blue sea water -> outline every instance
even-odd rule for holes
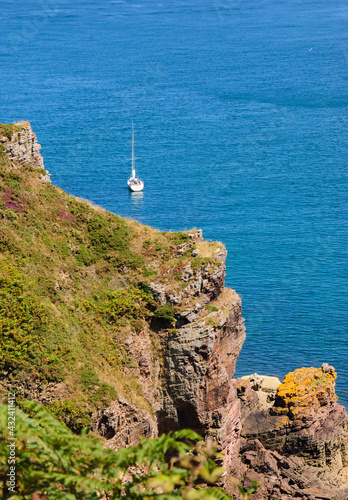
[[[41,144],[46,167],[51,172],[53,182],[72,194],[86,198],[117,213],[164,230],[202,228],[207,239],[223,241],[228,251],[226,283],[242,296],[247,338],[237,365],[237,376],[255,372],[281,376],[298,367],[332,363],[338,372],[337,389],[341,402],[348,405],[347,169],[347,30],[348,8],[344,0],[176,0],[168,3],[161,0],[16,0],[2,0],[0,8],[0,121],[29,120]],[[146,186],[142,195],[130,195],[125,184],[130,174],[131,122],[135,122],[137,169]]]

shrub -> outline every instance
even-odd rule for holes
[[[120,290],[108,292],[105,300],[96,306],[109,321],[117,323],[121,318],[136,319],[142,319],[151,316],[151,310],[155,304],[152,295],[138,288],[131,288],[126,290]]]
[[[176,320],[175,319],[175,311],[173,307],[170,303],[167,303],[161,306],[155,311],[154,316],[156,318],[164,320],[170,323],[170,324],[174,324]]]
[[[95,255],[99,258],[103,258],[108,252],[117,251],[123,253],[129,250],[130,232],[126,224],[122,219],[115,216],[113,217],[108,217],[100,215],[95,215],[92,220],[87,223],[87,227],[92,248]]]
[[[130,250],[125,251],[127,252],[110,252],[105,255],[105,259],[109,262],[116,268],[122,268],[125,266],[131,269],[136,269],[143,266],[144,262],[142,256]]]
[[[176,245],[179,245],[187,242],[190,241],[190,238],[188,234],[184,232],[174,232],[170,237],[171,241]]]
[[[85,428],[90,429],[91,423],[90,414],[74,401],[64,400],[66,401],[55,401],[49,405],[48,409],[52,415],[56,416],[59,420],[65,423],[65,425],[75,433],[81,433],[82,429]]]
[[[46,313],[40,302],[27,288],[20,273],[10,265],[6,265],[6,261],[2,261],[0,265],[0,330],[1,334],[0,341],[0,369],[15,372],[19,369],[29,368],[44,356],[41,349],[47,319]]]

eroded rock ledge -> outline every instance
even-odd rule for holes
[[[261,485],[254,498],[260,500],[266,499],[283,500],[297,499],[314,500],[346,500],[348,496],[348,420],[346,410],[338,403],[334,388],[336,376],[334,368],[324,363],[321,368],[302,368],[288,374],[276,390],[269,392],[267,402],[261,397],[262,385],[255,383],[255,377],[250,380],[238,380],[234,382],[241,404],[242,429],[239,440],[238,453],[230,454],[227,443],[225,464],[230,474],[235,474],[247,488],[256,479]]]

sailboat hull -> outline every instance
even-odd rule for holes
[[[144,188],[144,184],[141,180],[139,183],[140,184],[134,184],[129,181],[128,182],[128,186],[131,191],[136,192],[142,191]]]

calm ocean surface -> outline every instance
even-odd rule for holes
[[[294,368],[332,363],[338,372],[337,391],[343,404],[348,404],[347,168],[347,33],[348,7],[344,0],[177,0],[170,3],[159,0],[40,0],[2,0],[0,8],[0,121],[29,120],[42,146],[42,153],[54,183],[70,193],[88,199],[112,211],[164,230],[203,228],[205,238],[223,241],[228,249],[226,284],[242,295],[247,338],[237,365],[237,375],[254,373],[282,376]],[[137,166],[146,188],[143,194],[131,196],[126,187],[130,169],[132,119],[135,123]]]

